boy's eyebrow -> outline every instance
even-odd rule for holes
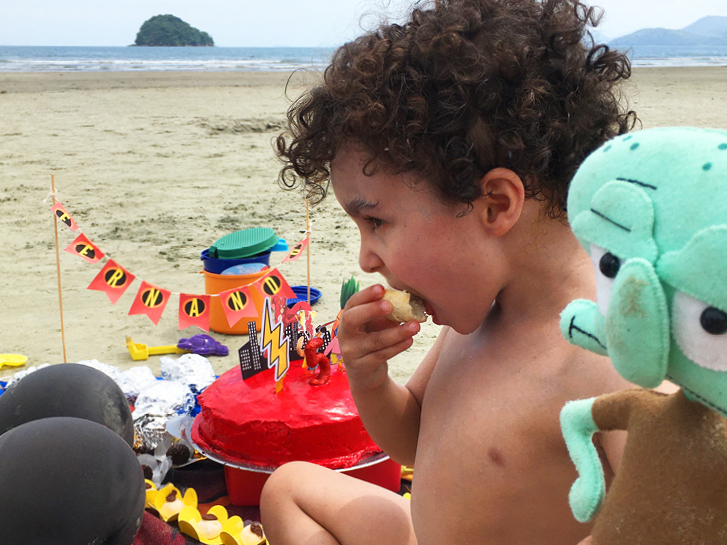
[[[366,210],[370,210],[378,206],[379,202],[370,202],[365,200],[361,198],[354,198],[354,199],[342,205],[349,216],[354,217],[359,215]]]

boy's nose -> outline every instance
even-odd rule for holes
[[[367,273],[381,272],[381,270],[384,266],[384,264],[380,257],[373,251],[362,241],[359,256],[359,263],[361,270]]]

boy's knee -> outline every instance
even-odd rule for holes
[[[266,482],[263,488],[260,501],[260,506],[262,510],[285,499],[293,502],[296,489],[306,480],[306,476],[314,465],[306,462],[289,462],[278,468],[273,472]]]

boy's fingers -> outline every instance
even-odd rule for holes
[[[390,324],[397,325],[396,323],[386,319],[385,317],[391,309],[389,302],[375,301],[358,305],[346,310],[342,315],[340,321],[340,326],[344,332],[357,331],[371,332],[389,328]]]
[[[364,289],[352,295],[347,302],[344,309],[349,309],[356,306],[380,300],[383,296],[385,289],[381,284],[375,284]]]
[[[345,338],[341,340],[341,349],[344,354],[344,360],[347,355],[355,358],[360,355],[362,357],[370,353],[378,353],[402,342],[412,338],[420,329],[420,325],[416,322],[411,322],[399,325],[389,321],[392,326],[378,332],[352,338],[348,343]]]
[[[411,347],[413,343],[413,337],[409,337],[396,344],[382,349],[375,352],[371,352],[359,358],[356,363],[362,367],[370,365],[373,366],[377,366],[384,362],[385,362]],[[346,360],[344,355],[344,357],[344,363]]]

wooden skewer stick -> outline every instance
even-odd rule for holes
[[[60,319],[62,339],[63,361],[65,364],[67,361],[65,335],[63,313],[63,308],[61,284],[60,253],[59,255],[58,227],[57,223],[59,218],[54,214],[55,249],[56,251],[57,276],[59,301]],[[54,175],[51,175],[51,187],[53,203],[54,206],[57,201],[55,197],[55,186]]]
[[[309,201],[306,197],[306,234],[309,239],[306,247],[307,265],[307,301],[310,306],[311,299],[311,294],[310,255],[310,250],[311,242],[310,238],[311,234],[310,226],[309,213]]]

